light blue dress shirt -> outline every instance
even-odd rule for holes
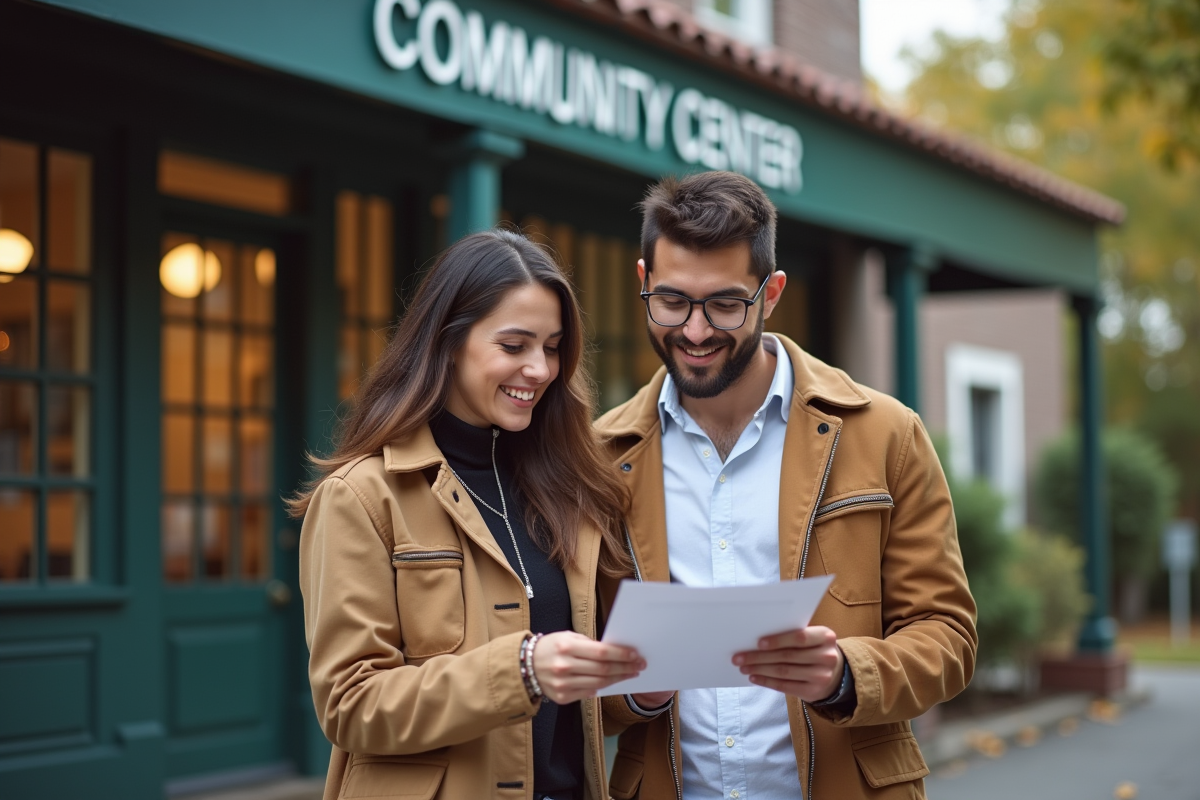
[[[690,586],[730,586],[772,583],[779,581],[779,482],[786,428],[794,384],[793,366],[775,337],[763,335],[763,347],[776,355],[776,369],[768,394],[723,464],[711,440],[681,406],[678,393],[669,375],[657,401],[661,417],[667,531],[671,580]],[[769,800],[802,797],[784,694],[763,687],[680,691],[679,702],[684,800]]]

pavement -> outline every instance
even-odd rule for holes
[[[1145,700],[1124,705],[1090,703],[1085,713],[1065,717],[1056,724],[1024,727],[1013,739],[988,738],[990,720],[979,720],[970,755],[943,761],[925,783],[929,800],[1041,800],[1200,800],[1200,667],[1137,666],[1133,673],[1134,696]]]
[[[1133,669],[1131,692],[1116,702],[1096,701],[1085,695],[1064,695],[1006,713],[941,726],[936,737],[921,744],[934,773],[926,782],[928,800],[1061,800],[1200,800],[1200,666],[1138,666]],[[290,778],[233,790],[189,795],[178,800],[320,800],[323,779]]]

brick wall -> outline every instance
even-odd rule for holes
[[[836,76],[857,82],[862,80],[859,39],[860,33],[858,0],[774,0],[774,36],[777,47],[794,55],[802,61]]]

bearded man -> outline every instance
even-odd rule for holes
[[[637,265],[650,340],[664,365],[645,388],[595,423],[632,495],[627,541],[640,579],[704,586],[748,585],[827,574],[836,575],[810,626],[761,639],[756,650],[733,656],[752,686],[606,698],[605,708],[622,729],[610,786],[613,798],[744,800],[795,798],[840,800],[924,797],[925,766],[909,720],[963,690],[971,678],[976,653],[975,608],[964,573],[947,484],[926,431],[916,413],[806,353],[788,338],[763,332],[788,278],[775,267],[776,209],[757,184],[732,172],[709,172],[658,182],[643,199],[642,256]],[[615,584],[600,587],[611,604]]]

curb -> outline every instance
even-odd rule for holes
[[[1153,696],[1148,689],[1123,692],[1111,699],[1098,698],[1088,693],[1071,693],[1042,699],[1016,709],[991,715],[942,724],[934,735],[918,742],[930,770],[955,765],[973,756],[1000,757],[1010,745],[1031,746],[1051,729],[1057,728],[1060,735],[1070,735],[1077,727],[1081,717],[1100,722],[1114,722],[1123,713],[1148,703]]]

